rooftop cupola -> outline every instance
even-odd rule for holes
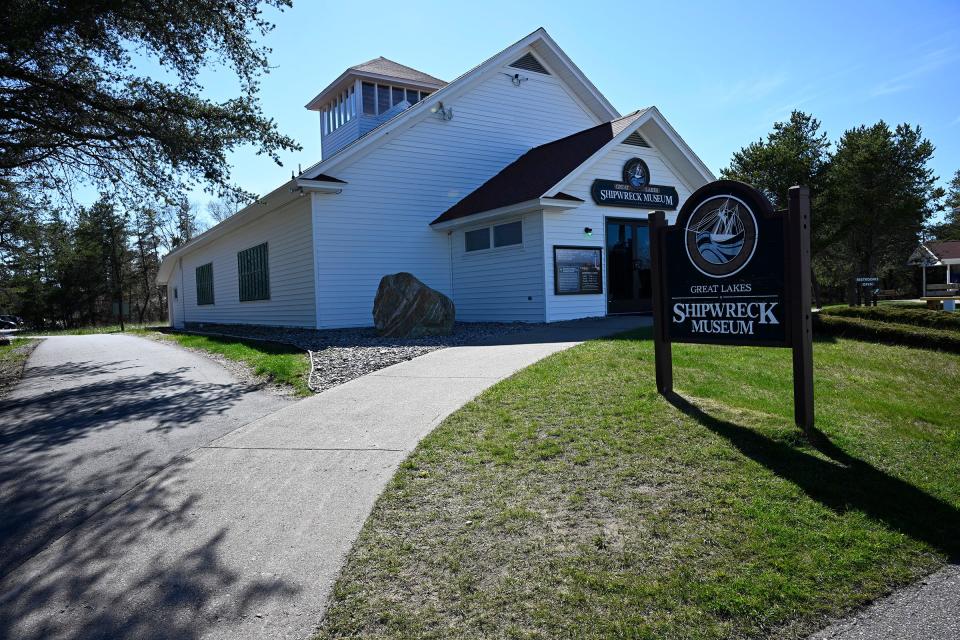
[[[444,81],[407,66],[381,57],[350,67],[307,104],[306,108],[321,113],[321,151],[324,160],[342,148],[421,100],[426,96],[446,85]]]

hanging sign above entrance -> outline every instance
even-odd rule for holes
[[[753,187],[736,181],[722,180],[704,185],[686,200],[674,225],[667,225],[663,211],[655,211],[650,217],[651,251],[657,384],[661,393],[672,393],[671,342],[783,347],[793,347],[794,361],[795,418],[805,430],[812,429],[813,421],[809,222],[809,196],[806,187],[791,187],[789,210],[776,213],[767,198]]]
[[[651,185],[649,168],[641,158],[632,158],[626,162],[623,168],[622,181],[595,179],[591,188],[591,196],[597,205],[628,207],[647,209],[676,210],[678,203],[678,194],[675,188],[670,186]]]

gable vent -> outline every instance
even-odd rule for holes
[[[650,144],[637,132],[634,132],[625,139],[624,139],[623,143],[635,146],[650,148]]]
[[[530,53],[528,53],[508,66],[533,72],[550,75],[549,71]]]

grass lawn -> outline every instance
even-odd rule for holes
[[[955,383],[960,377],[960,355],[848,340],[815,343],[817,422],[827,440],[815,447],[803,440],[792,423],[790,354],[788,350],[675,345],[675,382],[681,398],[671,403],[654,392],[652,343],[645,331],[615,339],[594,341],[553,356],[488,390],[425,438],[379,499],[338,581],[319,637],[410,638],[798,638],[821,626],[827,619],[912,581],[960,555],[960,404]]]
[[[21,378],[24,365],[35,347],[36,341],[19,338],[14,338],[9,345],[0,345],[0,396],[11,389]]]
[[[151,336],[173,341],[185,347],[210,352],[244,364],[252,370],[255,375],[264,377],[274,383],[292,387],[297,395],[304,396],[312,394],[307,383],[310,367],[309,354],[295,347],[277,343],[245,340],[229,337],[220,337],[173,333],[151,333]]]

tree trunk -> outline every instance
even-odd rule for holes
[[[821,291],[819,283],[815,271],[811,267],[811,283],[813,294],[814,302],[814,306],[818,309],[822,308],[821,297]]]

